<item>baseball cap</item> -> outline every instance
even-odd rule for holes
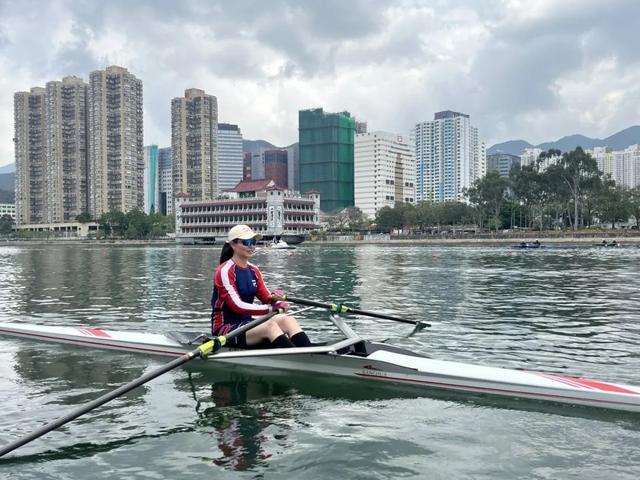
[[[256,238],[258,241],[261,237],[261,235],[255,233],[249,226],[245,225],[237,225],[230,229],[228,233],[227,243],[237,239],[247,239]]]

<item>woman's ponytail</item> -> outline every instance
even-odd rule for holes
[[[221,264],[227,261],[232,258],[234,253],[233,249],[230,244],[230,243],[226,242],[223,246],[220,257],[220,264]]]

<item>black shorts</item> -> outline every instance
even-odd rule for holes
[[[272,344],[268,340],[264,340],[258,344],[252,345],[247,345],[246,336],[246,332],[242,332],[242,333],[232,338],[227,340],[225,346],[229,348],[246,349],[255,349],[268,348]],[[233,324],[225,325],[225,334],[219,333],[218,332],[217,336],[223,336],[236,329],[253,321],[253,318],[248,320],[243,321]]]

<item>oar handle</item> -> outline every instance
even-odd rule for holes
[[[415,325],[431,326],[428,323],[420,321],[415,321],[383,314],[355,309],[339,303],[333,304],[322,303],[310,300],[287,296],[285,300],[295,303],[322,308],[324,308],[337,313],[351,313],[400,322]]]

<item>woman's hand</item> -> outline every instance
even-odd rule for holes
[[[271,294],[271,301],[274,302],[285,300],[286,296],[285,292],[281,289],[280,288],[276,288]]]
[[[289,303],[285,301],[280,300],[275,302],[272,306],[273,311],[276,312],[282,313],[286,312],[289,308]]]

